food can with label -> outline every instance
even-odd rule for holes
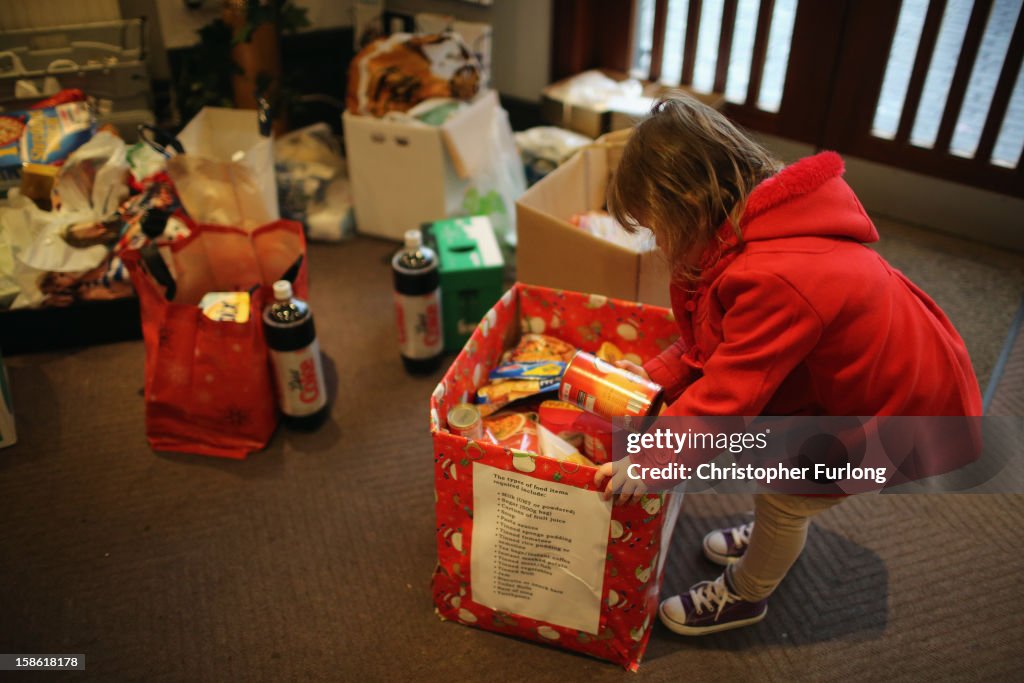
[[[483,424],[480,413],[476,406],[468,403],[459,403],[448,412],[447,419],[449,431],[454,434],[473,440],[481,440],[483,436]]]
[[[559,390],[559,398],[592,413],[608,419],[624,416],[639,417],[658,414],[662,399],[662,387],[654,382],[610,364],[587,352],[578,351],[565,370]]]

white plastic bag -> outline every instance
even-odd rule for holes
[[[55,182],[55,191],[59,199],[60,211],[90,214],[96,222],[102,222],[114,215],[120,205],[129,196],[129,189],[125,181],[129,170],[126,154],[126,145],[122,139],[108,132],[100,132],[70,155],[60,170]]]
[[[522,159],[517,148],[506,111],[498,105],[495,97],[495,105],[481,110],[463,126],[442,128],[446,146],[457,174],[469,183],[462,194],[460,206],[450,208],[449,215],[485,215],[489,217],[501,244],[514,247],[516,243],[515,222],[515,202],[526,189],[526,182]]]
[[[102,245],[80,248],[72,247],[64,239],[67,229],[72,225],[93,220],[89,211],[71,211],[43,212],[30,200],[13,191],[8,198],[8,206],[0,208],[0,296],[7,299],[13,297],[11,308],[36,307],[47,297],[39,287],[41,276],[46,273],[81,273],[98,267],[108,255],[109,249]]]

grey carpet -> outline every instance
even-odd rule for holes
[[[142,345],[129,343],[9,359],[20,443],[0,453],[0,652],[85,652],[88,679],[200,681],[368,680],[622,680],[629,677],[614,665],[436,620],[427,585],[434,565],[431,448],[425,407],[437,377],[413,379],[403,373],[394,345],[387,260],[393,245],[361,238],[352,244],[311,248],[312,297],[334,396],[331,421],[316,434],[277,433],[268,449],[243,462],[151,453],[142,434]],[[752,629],[686,641],[657,626],[640,673],[641,680],[888,680],[1021,678],[1024,600],[1019,578],[1024,568],[1024,498],[1012,496],[873,496],[848,500],[822,517],[812,530],[807,551],[773,601],[768,618]],[[666,594],[716,572],[699,554],[699,538],[707,528],[742,518],[751,502],[737,497],[690,496],[669,558]],[[977,354],[992,331],[975,328],[1005,315],[999,304],[974,290],[962,307],[956,295],[943,302]],[[962,272],[973,288],[997,277],[970,260]],[[999,348],[975,361],[991,368]]]

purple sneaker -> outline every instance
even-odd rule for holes
[[[746,626],[762,621],[767,612],[767,599],[749,603],[733,593],[724,573],[713,581],[705,581],[695,584],[687,593],[669,598],[662,602],[659,609],[660,618],[666,627],[678,634],[692,636],[704,635]]]
[[[733,527],[711,531],[703,538],[703,547],[704,555],[711,561],[720,565],[725,566],[735,563],[742,557],[748,547],[754,523],[750,522]]]

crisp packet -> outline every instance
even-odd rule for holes
[[[20,154],[22,162],[31,163],[53,163],[64,159],[76,149],[91,139],[95,131],[95,119],[92,111],[86,102],[72,101],[52,107],[30,110],[22,113],[25,117],[25,129],[20,140]]]
[[[212,320],[220,322],[227,322],[244,323],[248,322],[250,315],[250,296],[248,292],[210,292],[203,296],[199,304],[205,316]]]
[[[577,349],[572,345],[547,335],[531,333],[532,334],[524,334],[515,348],[505,353],[502,359],[503,363],[517,363],[547,361],[558,361],[567,362],[571,360]]]
[[[477,405],[482,416],[488,416],[505,406],[514,401],[544,393],[557,391],[561,380],[556,378],[552,379],[534,379],[500,380],[481,387],[477,392]]]
[[[92,110],[85,101],[71,101],[50,107],[10,112],[0,115],[0,184],[7,188],[16,185],[24,163],[50,164],[62,161],[76,149],[91,139],[95,131],[95,120]]]
[[[489,376],[489,380],[508,379],[559,379],[565,371],[566,363],[559,361],[540,361],[532,362],[504,363],[492,371]]]

